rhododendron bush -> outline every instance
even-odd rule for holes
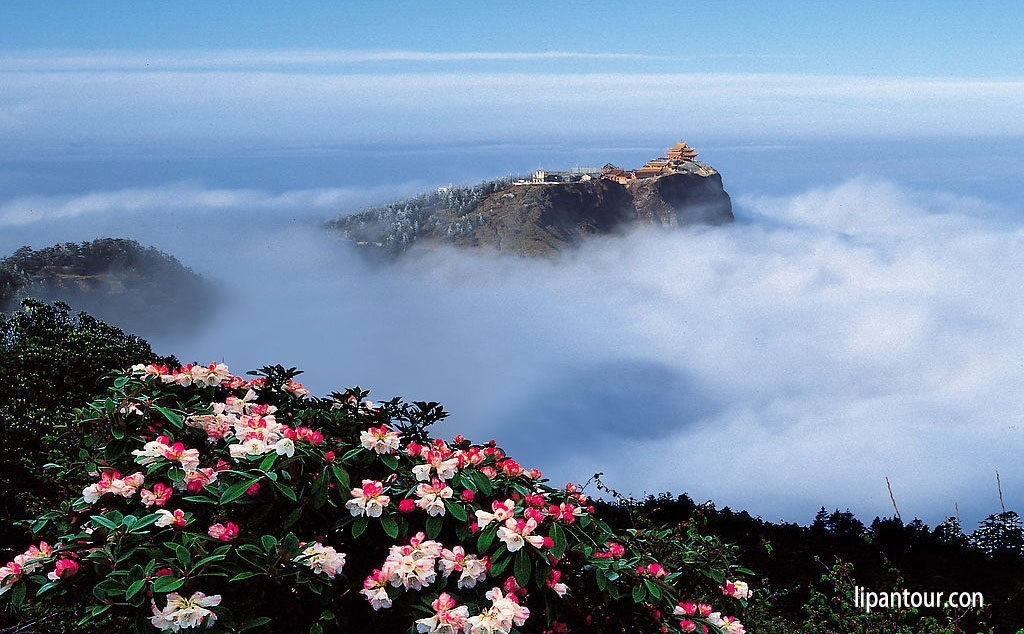
[[[138,365],[115,380],[106,397],[91,404],[80,422],[85,445],[78,464],[60,466],[66,477],[90,477],[80,497],[36,519],[31,526],[37,542],[0,569],[0,595],[15,605],[62,600],[80,606],[83,624],[109,613],[137,613],[137,631],[207,631],[334,632],[350,631],[471,633],[628,631],[633,632],[744,632],[736,615],[752,593],[730,560],[731,549],[689,527],[642,527],[616,531],[603,521],[579,485],[549,486],[540,471],[522,466],[492,442],[477,445],[460,436],[448,441],[428,436],[429,427],[448,416],[437,403],[370,402],[359,388],[316,399],[294,379],[298,373],[275,365],[245,378],[232,375],[224,364],[172,368]]]

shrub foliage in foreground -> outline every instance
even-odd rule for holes
[[[721,632],[743,634],[743,625],[731,615],[743,608],[750,593],[730,559],[730,549],[690,529],[652,528],[616,532],[597,516],[578,486],[550,487],[537,471],[524,469],[492,442],[479,446],[459,436],[449,442],[428,437],[428,427],[447,415],[438,404],[394,401],[374,406],[359,388],[318,400],[293,379],[297,371],[266,367],[251,381],[230,374],[224,365],[176,368],[140,365],[115,380],[106,398],[93,402],[79,423],[86,443],[78,462],[62,466],[64,477],[92,477],[82,496],[39,518],[31,526],[38,542],[0,569],[0,593],[15,606],[59,601],[79,606],[86,621],[111,614],[138,614],[138,631],[210,628],[214,631],[332,632],[351,631],[410,632]]]
[[[43,469],[43,465],[52,461],[64,462],[77,456],[81,445],[81,436],[73,425],[75,408],[80,408],[106,389],[105,376],[134,363],[148,363],[158,359],[147,342],[82,313],[75,315],[67,304],[60,302],[50,305],[34,300],[22,300],[22,311],[0,316],[0,475],[0,547],[21,543],[27,534],[10,523],[40,512],[71,492],[64,489],[80,482],[55,479],[54,474]]]

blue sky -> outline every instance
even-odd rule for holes
[[[1018,2],[795,2],[654,3],[642,8],[616,2],[519,2],[515,3],[451,2],[324,3],[320,2],[79,2],[45,3],[8,0],[0,9],[5,27],[0,35],[0,49],[259,49],[410,49],[424,51],[558,51],[638,53],[679,57],[678,71],[761,72],[994,77],[1019,74],[1024,50],[1018,27],[1024,20],[1024,5]]]
[[[988,3],[968,8],[962,3],[758,3],[676,4],[624,10],[619,3],[292,3],[123,2],[47,4],[8,1],[0,7],[0,82],[0,138],[11,153],[88,151],[106,153],[158,148],[283,148],[403,142],[512,142],[653,139],[673,128],[702,143],[725,137],[763,143],[793,139],[1024,136],[1024,40],[1016,31],[1024,16],[1020,3]]]

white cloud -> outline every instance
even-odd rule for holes
[[[209,70],[205,71],[3,72],[0,112],[18,108],[17,124],[0,118],[12,141],[113,143],[120,142],[167,141],[195,145],[242,141],[303,143],[378,140],[524,139],[548,135],[607,137],[663,133],[667,130],[694,131],[703,136],[741,136],[753,141],[767,138],[824,136],[1003,135],[1024,134],[1024,79],[994,79],[743,74],[561,73],[325,73]]]
[[[573,60],[588,61],[644,61],[678,59],[673,57],[640,53],[625,53],[561,51],[426,51],[404,50],[335,50],[327,49],[271,50],[241,49],[237,50],[123,51],[38,51],[0,54],[0,71],[74,71],[97,70],[195,70],[311,66],[315,67],[386,62],[417,63],[461,62],[519,62]],[[720,57],[712,55],[686,58]]]
[[[581,478],[602,470],[614,487],[635,492],[682,491],[774,518],[808,521],[819,505],[848,507],[868,519],[890,509],[883,477],[890,476],[903,512],[937,522],[957,501],[967,522],[997,509],[989,481],[999,468],[1011,507],[1024,507],[1024,472],[1017,457],[1024,448],[1024,413],[1016,396],[1024,379],[1024,298],[1017,289],[1024,272],[1024,229],[1018,224],[998,224],[985,219],[992,210],[978,200],[913,191],[886,182],[859,179],[790,197],[740,199],[740,211],[750,219],[725,228],[671,232],[641,231],[624,238],[596,240],[558,262],[503,258],[441,249],[381,270],[352,258],[321,232],[286,226],[269,208],[307,205],[317,194],[273,195],[250,192],[191,192],[182,204],[232,207],[224,213],[176,224],[176,214],[150,214],[153,225],[126,225],[128,234],[167,250],[233,288],[214,324],[197,338],[169,339],[155,333],[160,349],[190,360],[225,359],[241,369],[279,362],[307,369],[306,381],[321,392],[357,383],[386,398],[395,393],[444,402],[455,414],[441,433],[497,438],[519,457],[558,478]],[[156,209],[152,192],[132,203],[132,192],[118,192],[109,210]],[[63,209],[93,208],[92,197],[65,201]],[[268,208],[257,223],[245,211],[247,204]],[[81,215],[79,223],[95,229],[95,216]]]
[[[399,187],[353,188],[321,188],[292,190],[276,193],[253,189],[211,189],[192,184],[184,183],[165,186],[128,188],[111,191],[98,191],[80,195],[22,196],[0,203],[0,227],[45,223],[84,216],[111,216],[129,217],[141,214],[171,215],[185,213],[189,215],[206,213],[235,212],[229,215],[235,219],[237,213],[298,212],[304,216],[331,215],[366,204],[382,197],[413,191],[413,183]]]
[[[681,491],[773,518],[808,521],[819,506],[850,508],[866,519],[890,511],[883,477],[890,476],[903,514],[937,522],[957,501],[966,522],[997,510],[991,474],[1000,469],[1009,507],[1024,508],[1024,471],[1018,458],[1024,448],[1024,414],[1018,396],[1024,377],[1024,298],[1017,287],[1024,273],[1024,228],[977,200],[910,190],[885,182],[859,179],[790,197],[739,199],[742,223],[715,229],[637,232],[626,237],[595,240],[558,262],[506,258],[442,249],[406,261],[393,268],[375,268],[353,257],[322,231],[288,224],[302,206],[325,210],[348,196],[329,189],[278,194],[181,186],[40,199],[55,223],[7,224],[3,239],[39,244],[104,235],[128,235],[173,253],[198,270],[226,282],[224,305],[204,332],[184,338],[144,331],[164,351],[188,360],[225,359],[238,369],[278,362],[306,369],[305,381],[321,392],[357,383],[377,394],[443,401],[455,414],[438,432],[499,439],[516,456],[558,478],[580,478],[602,470],[615,488],[634,492]],[[0,205],[0,217],[19,214],[27,202]]]

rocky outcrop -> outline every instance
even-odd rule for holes
[[[446,188],[437,192],[337,219],[329,224],[353,242],[372,251],[398,254],[416,245],[447,243],[462,247],[478,247],[527,256],[549,255],[577,245],[589,236],[613,234],[639,224],[675,227],[699,224],[717,225],[733,221],[731,201],[718,172],[705,168],[701,173],[679,172],[630,181],[624,184],[605,178],[563,183],[533,183],[491,182],[472,188]]]

